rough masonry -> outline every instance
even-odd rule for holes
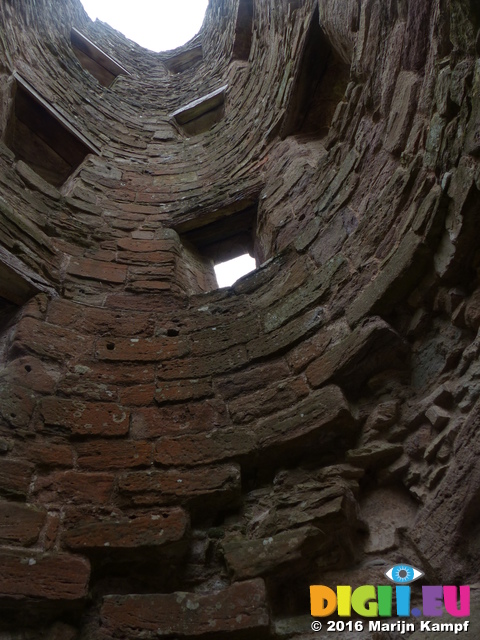
[[[78,0],[4,0],[0,5],[0,633],[1,640],[310,639],[309,584],[378,584],[392,565],[405,561],[421,568],[429,584],[472,584],[472,637],[479,628],[480,353],[480,11],[476,0],[211,0],[200,35],[176,51],[157,54],[143,49],[100,22],[91,23]],[[213,263],[250,251],[259,268],[229,288],[216,289]],[[342,639],[399,640],[399,632],[343,633]]]

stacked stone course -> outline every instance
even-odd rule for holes
[[[471,0],[211,0],[201,33],[179,50],[157,54],[143,49],[102,23],[89,21],[78,0],[5,0],[0,5],[0,636],[1,640],[291,639],[310,639],[309,584],[382,584],[386,570],[400,561],[422,567],[430,584],[472,584],[472,632],[479,631],[478,604],[479,395],[480,69],[480,12]],[[17,75],[95,148],[60,188],[43,179],[11,146]],[[221,238],[223,230],[243,219],[254,226],[252,243],[259,268],[230,287],[217,290],[211,257],[198,239],[207,228],[235,254],[235,237]],[[71,28],[76,29],[128,71],[106,88],[83,68],[72,47]],[[221,114],[186,131],[172,113],[226,86]],[[344,638],[398,640],[394,632],[371,633],[366,629]]]

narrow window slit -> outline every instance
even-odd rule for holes
[[[253,23],[254,7],[253,0],[239,0],[236,23],[233,50],[232,55],[233,59],[248,61],[252,44],[253,32]]]

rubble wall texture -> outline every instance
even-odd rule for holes
[[[177,74],[168,69],[169,54],[147,52],[100,22],[91,23],[77,0],[4,0],[0,5],[0,241],[4,299],[0,313],[0,637],[7,640],[176,639],[310,639],[309,584],[382,584],[386,570],[401,561],[422,568],[430,585],[479,583],[480,325],[480,10],[468,0],[255,0],[250,18],[236,0],[211,0],[201,34],[176,55],[202,44],[203,53]],[[97,148],[58,190],[12,152],[7,135],[16,72]],[[211,261],[183,237],[189,231],[236,216],[255,207],[255,251],[259,268],[229,288],[215,289]],[[82,68],[70,45],[70,28],[75,27],[128,70],[108,89]],[[220,120],[197,135],[186,134],[171,113],[227,84]],[[395,632],[342,634],[345,638],[396,640]]]

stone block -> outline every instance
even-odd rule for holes
[[[69,445],[48,441],[27,441],[21,442],[16,442],[14,450],[15,455],[24,460],[26,460],[41,468],[48,467],[74,467],[73,449]]]
[[[42,322],[36,319],[28,317],[21,319],[17,325],[11,350],[12,355],[34,353],[41,357],[63,362],[67,359],[78,358],[85,354],[93,355],[93,339],[62,327]]]
[[[60,372],[55,364],[43,362],[34,356],[27,355],[22,357],[17,358],[9,363],[2,372],[0,379],[3,377],[15,386],[18,385],[24,387],[30,391],[46,394],[52,394],[56,384],[60,376]]]
[[[275,382],[279,384],[289,378],[290,374],[289,368],[285,362],[281,360],[270,364],[260,364],[249,368],[243,371],[224,377],[215,380],[214,387],[216,391],[226,401],[252,393],[266,387]]]
[[[232,464],[192,469],[175,469],[133,472],[123,474],[118,477],[117,484],[120,497],[127,504],[132,506],[147,505],[182,504],[197,505],[203,509],[210,509],[221,506],[229,507],[238,504],[241,491],[241,476],[239,466]]]
[[[83,473],[75,471],[67,471],[63,472],[56,472],[46,476],[40,476],[35,480],[34,493],[41,504],[68,504],[72,503],[89,504],[104,504],[108,503],[112,495],[114,484],[114,476],[106,473]]]
[[[261,336],[252,341],[247,344],[247,352],[250,359],[254,360],[262,358],[270,357],[278,353],[284,352],[287,348],[292,347],[301,340],[309,337],[314,331],[319,329],[324,323],[324,315],[321,308],[317,308],[312,310],[297,318],[283,325],[277,330]]]
[[[395,444],[379,442],[367,445],[358,449],[347,451],[346,461],[364,468],[379,468],[387,466],[403,454],[403,446],[399,444]]]
[[[46,521],[46,512],[32,506],[10,502],[0,501],[0,544],[20,546],[28,546],[36,542]]]
[[[0,595],[15,598],[37,598],[51,600],[79,600],[86,597],[90,571],[90,566],[88,561],[80,556],[63,553],[42,553],[35,551],[0,549],[0,563],[2,567],[0,574]]]
[[[155,462],[169,466],[195,465],[213,462],[231,458],[240,458],[255,451],[269,451],[273,455],[286,455],[287,449],[291,455],[292,448],[303,448],[313,444],[319,448],[327,443],[339,438],[349,438],[356,432],[355,423],[343,394],[338,387],[330,386],[311,393],[305,398],[285,411],[257,422],[254,427],[221,428],[191,435],[161,437],[156,444]]]
[[[18,499],[22,499],[26,497],[28,492],[35,467],[28,462],[18,459],[8,458],[2,460],[0,466],[0,494]]]
[[[147,442],[123,440],[96,440],[95,443],[89,442],[76,444],[77,460],[78,467],[97,471],[117,469],[124,469],[149,466],[153,460],[153,447],[152,443]]]
[[[204,380],[185,380],[181,382],[158,382],[155,394],[155,400],[158,405],[180,402],[191,401],[197,400],[209,397],[213,395],[213,391],[211,382]]]
[[[250,395],[244,395],[228,404],[228,409],[231,417],[234,423],[247,423],[264,416],[272,414],[287,408],[295,404],[302,398],[308,395],[309,388],[305,381],[301,378],[294,378],[268,387]]]
[[[67,274],[75,276],[98,281],[103,283],[120,284],[125,283],[127,272],[126,266],[104,261],[87,258],[71,258],[67,268]]]
[[[35,394],[27,388],[16,384],[9,384],[5,379],[5,374],[0,376],[0,419],[4,425],[6,423],[14,427],[21,428],[25,428],[29,426],[31,416],[35,407]]]
[[[297,565],[305,554],[305,547],[308,542],[323,541],[326,536],[314,527],[303,527],[283,532],[276,535],[261,539],[247,540],[241,538],[225,541],[222,546],[227,566],[236,580],[256,577],[269,574],[276,570],[284,569],[290,564]]]
[[[181,540],[185,535],[188,525],[188,517],[183,509],[177,508],[170,509],[165,508],[158,512],[144,513],[136,513],[131,516],[111,516],[107,518],[101,518],[93,516],[84,516],[73,528],[65,530],[61,537],[63,545],[72,550],[79,550],[112,549],[110,550],[153,548]]]
[[[135,338],[125,339],[123,338],[101,339],[97,341],[96,357],[101,360],[113,362],[154,362],[168,360],[174,358],[180,358],[189,352],[189,345],[182,339],[172,337],[170,338]]]
[[[40,413],[46,427],[60,427],[62,432],[72,435],[109,436],[119,436],[128,434],[130,411],[116,404],[112,403],[91,403],[80,400],[70,400],[54,397],[43,398],[40,404]]]
[[[429,249],[422,243],[422,239],[412,231],[408,231],[394,252],[387,259],[373,281],[367,285],[359,295],[346,309],[347,318],[350,324],[355,325],[362,317],[375,313],[386,313],[392,306],[406,295],[417,281],[418,273],[422,273],[424,268],[431,256]]]
[[[337,381],[349,388],[359,389],[365,380],[373,375],[387,368],[405,368],[407,363],[407,347],[398,334],[385,322],[379,318],[372,318],[360,325],[348,336],[333,346],[329,348],[316,360],[307,367],[306,374],[309,383],[315,388],[320,386],[331,380]]]
[[[103,633],[110,637],[126,635],[132,640],[152,640],[161,636],[174,636],[180,638],[193,638],[222,633],[233,639],[237,637],[254,637],[260,639],[268,636],[269,617],[263,580],[259,579],[235,584],[221,591],[212,592],[208,594],[181,592],[169,594],[135,595],[124,596],[118,595],[105,596],[100,613]]]
[[[411,71],[402,71],[398,76],[390,113],[385,144],[386,149],[392,153],[399,154],[404,148],[410,132],[410,126],[417,107],[417,102],[418,92],[420,85],[420,78],[418,74]]]
[[[203,402],[196,402],[173,405],[163,405],[159,407],[149,407],[133,410],[132,415],[130,434],[132,438],[141,439],[188,433],[209,432],[213,428],[222,428],[231,424],[224,404],[216,400],[207,400]]]

